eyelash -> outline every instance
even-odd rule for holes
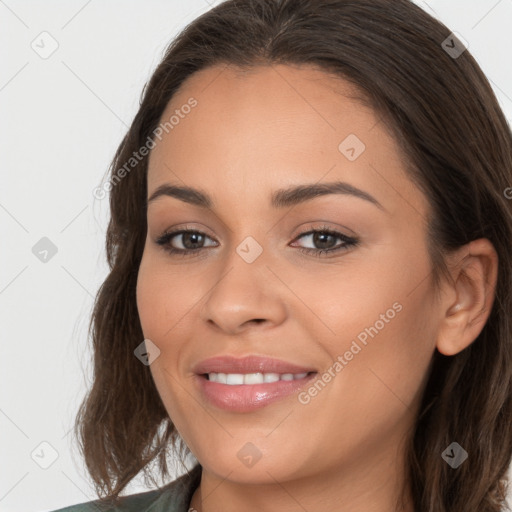
[[[327,249],[298,248],[301,252],[309,255],[313,255],[317,257],[322,257],[322,254],[328,254],[335,253],[346,250],[351,247],[355,247],[359,244],[359,240],[345,235],[326,227],[309,230],[298,235],[294,240],[297,240],[307,235],[319,233],[330,235],[342,240],[345,243],[335,248]],[[172,255],[181,257],[192,256],[192,253],[198,253],[205,247],[194,249],[177,249],[170,246],[170,241],[176,236],[183,234],[198,234],[203,236],[209,238],[206,234],[196,230],[181,229],[169,232],[165,232],[155,241],[158,245],[163,247],[164,250]]]

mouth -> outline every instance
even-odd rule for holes
[[[233,413],[247,413],[259,410],[272,404],[279,404],[286,405],[288,399],[302,390],[317,375],[316,371],[293,374],[263,373],[236,374],[211,372],[206,374],[196,375],[196,385],[199,396],[205,404],[221,410]]]
[[[287,361],[264,356],[251,355],[240,358],[229,355],[225,355],[206,359],[195,366],[192,370],[195,374],[195,385],[199,396],[205,404],[227,411],[240,413],[253,411],[285,399],[298,392],[312,380],[318,373],[316,369]]]
[[[227,385],[255,385],[268,383],[272,383],[280,381],[291,381],[304,379],[308,376],[317,373],[310,370],[310,372],[292,373],[264,373],[260,372],[250,373],[232,373],[214,372],[201,374],[201,376],[209,381]]]

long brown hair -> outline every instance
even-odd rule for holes
[[[491,240],[499,256],[498,281],[493,309],[480,335],[468,348],[449,358],[436,350],[417,421],[407,446],[406,484],[412,491],[415,512],[493,512],[503,510],[508,471],[512,455],[512,280],[510,260],[512,241],[511,203],[508,198],[512,181],[512,134],[487,79],[468,50],[464,51],[456,41],[448,38],[452,32],[409,0],[227,0],[194,20],[173,40],[143,91],[139,109],[110,166],[110,219],[105,243],[110,272],[98,292],[89,328],[94,348],[94,382],[77,415],[75,429],[86,464],[100,496],[114,499],[142,469],[147,476],[149,465],[157,464],[161,476],[167,477],[169,448],[178,447],[180,457],[189,453],[168,416],[148,369],[132,353],[143,339],[134,293],[146,235],[147,157],[129,160],[153,139],[163,111],[184,80],[193,73],[208,66],[228,64],[247,69],[257,64],[311,65],[351,82],[360,93],[361,100],[372,106],[393,133],[402,150],[409,176],[430,201],[433,212],[428,224],[429,246],[434,282],[448,275],[444,257],[450,251],[481,237]],[[454,440],[469,452],[469,460],[454,471],[440,455]],[[463,51],[455,56],[449,48]]]

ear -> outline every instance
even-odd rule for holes
[[[478,337],[489,317],[494,301],[498,270],[498,256],[494,247],[488,239],[482,238],[471,242],[450,255],[449,265],[453,282],[447,285],[449,291],[442,303],[442,310],[443,316],[439,325],[436,347],[442,354],[449,356],[455,355],[467,347]]]

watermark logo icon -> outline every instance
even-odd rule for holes
[[[261,459],[262,455],[261,451],[251,442],[247,442],[237,453],[237,456],[242,463],[249,468],[251,468]]]
[[[354,161],[365,151],[366,147],[364,143],[354,134],[350,134],[339,144],[338,149],[349,161]]]
[[[454,469],[458,468],[468,457],[468,453],[457,443],[453,442],[446,448],[442,454],[442,458]]]
[[[31,458],[37,465],[43,469],[47,469],[58,459],[59,455],[56,449],[47,441],[42,441],[31,453]]]
[[[161,352],[157,345],[149,339],[145,339],[143,342],[138,345],[134,351],[134,354],[144,365],[149,366],[159,357]]]
[[[54,255],[58,252],[58,248],[50,239],[46,237],[42,237],[32,248],[32,252],[42,263],[46,263],[52,259]]]
[[[248,236],[240,243],[236,249],[236,251],[247,263],[251,263],[255,261],[259,257],[263,251],[263,249],[259,243],[252,237]]]
[[[452,32],[441,44],[442,47],[451,58],[456,59],[468,48],[468,44],[461,35],[457,32]]]
[[[31,43],[31,47],[38,56],[43,59],[47,59],[59,48],[59,44],[55,38],[49,33],[46,31],[42,31]]]

